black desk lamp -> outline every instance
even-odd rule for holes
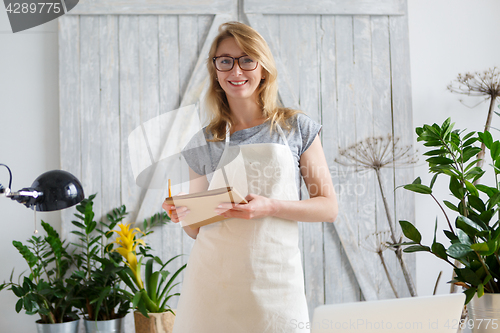
[[[60,170],[56,170],[45,172],[37,178],[29,188],[24,188],[16,192],[11,192],[12,174],[8,166],[4,164],[0,164],[8,169],[10,177],[9,186],[6,188],[0,184],[0,195],[4,195],[23,204],[27,207],[39,211],[51,211],[60,210],[75,205],[84,199],[84,193],[82,185],[77,178],[68,172]]]

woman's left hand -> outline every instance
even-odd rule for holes
[[[221,215],[227,218],[231,218],[252,219],[264,217],[269,216],[273,216],[276,212],[278,210],[276,200],[265,197],[252,194],[248,194],[245,199],[247,200],[248,204],[239,204],[223,203],[219,205],[215,211],[216,215]]]

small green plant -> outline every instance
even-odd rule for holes
[[[58,233],[53,229],[51,225],[42,221],[41,224],[47,235],[43,236],[33,236],[27,241],[28,246],[16,240],[12,242],[28,265],[30,273],[27,275],[21,274],[17,282],[13,281],[13,271],[10,278],[10,282],[0,285],[0,290],[7,288],[12,291],[19,299],[14,307],[19,313],[23,308],[28,315],[40,314],[40,323],[60,323],[79,319],[73,307],[76,303],[76,296],[80,286],[72,279],[65,277],[74,259],[67,253],[67,245],[60,238]]]
[[[115,242],[118,246],[115,250],[123,256],[125,265],[125,270],[119,272],[119,275],[132,292],[133,296],[131,299],[134,308],[140,311],[144,316],[148,317],[148,313],[159,313],[169,311],[173,313],[168,303],[171,298],[180,295],[179,293],[172,293],[173,288],[181,282],[175,282],[179,275],[185,268],[186,264],[181,267],[171,275],[165,268],[170,263],[182,255],[176,255],[164,263],[159,257],[150,254],[151,249],[138,235],[146,235],[151,232],[144,233],[137,228],[131,228],[131,224],[119,224],[120,231],[115,231],[119,236]],[[166,214],[160,213],[155,215],[151,218],[150,222],[144,221],[144,228],[147,232],[148,227],[163,220],[167,217]],[[143,266],[145,267],[144,278],[141,275]],[[155,264],[160,266],[158,270],[153,269]],[[137,253],[140,252],[140,259],[137,261]],[[146,264],[141,262],[148,257]]]
[[[111,245],[108,240],[111,236],[109,232],[128,214],[124,205],[113,210],[108,216],[109,223],[99,222],[94,221],[93,202],[95,194],[83,200],[76,208],[79,213],[74,215],[78,220],[72,222],[78,229],[71,232],[79,237],[80,243],[72,244],[81,250],[74,255],[76,262],[76,268],[71,277],[81,285],[78,296],[79,301],[77,305],[82,315],[89,320],[110,320],[124,317],[130,309],[130,294],[120,286],[119,272],[124,269],[120,264],[120,257],[117,253],[108,251]]]
[[[454,125],[449,117],[441,126],[434,124],[416,128],[417,140],[424,142],[424,146],[432,148],[423,155],[428,156],[429,172],[434,174],[429,186],[422,184],[419,177],[411,184],[404,186],[405,189],[431,196],[441,209],[447,221],[448,229],[443,231],[451,244],[447,247],[436,241],[437,220],[432,244],[428,246],[421,243],[422,239],[421,234],[414,225],[407,221],[399,221],[405,236],[412,241],[399,244],[406,247],[403,252],[415,252],[420,251],[429,252],[453,266],[456,275],[451,282],[464,288],[467,304],[476,293],[479,298],[485,293],[500,293],[500,215],[499,211],[500,193],[498,177],[500,173],[500,141],[494,141],[488,130],[483,133],[470,132],[464,135],[462,131],[452,129]],[[483,149],[475,146],[476,141],[484,144],[492,160],[492,167],[495,179],[492,186],[474,183],[486,172],[480,167],[475,166],[478,161],[477,154]],[[432,189],[439,175],[449,176],[449,191],[455,202],[443,200],[441,204],[434,194]],[[457,213],[453,225],[443,205]]]

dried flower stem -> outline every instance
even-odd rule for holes
[[[387,201],[381,180],[380,169],[375,169],[378,182],[388,222],[390,230],[391,238],[394,244],[398,243],[395,230]],[[407,266],[402,255],[402,249],[398,246],[394,252],[400,264],[402,271],[404,277],[409,291],[412,297],[417,296],[415,288],[414,283],[410,274]]]
[[[380,248],[377,252],[378,255],[380,259],[386,275],[389,283],[393,291],[396,298],[399,298],[397,291],[389,272],[385,262],[385,260],[383,256],[383,250],[381,249]]]

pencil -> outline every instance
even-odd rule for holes
[[[172,180],[168,179],[168,194],[170,198],[171,196],[171,181]],[[169,215],[173,214],[172,213],[171,209],[170,211],[169,209]]]

